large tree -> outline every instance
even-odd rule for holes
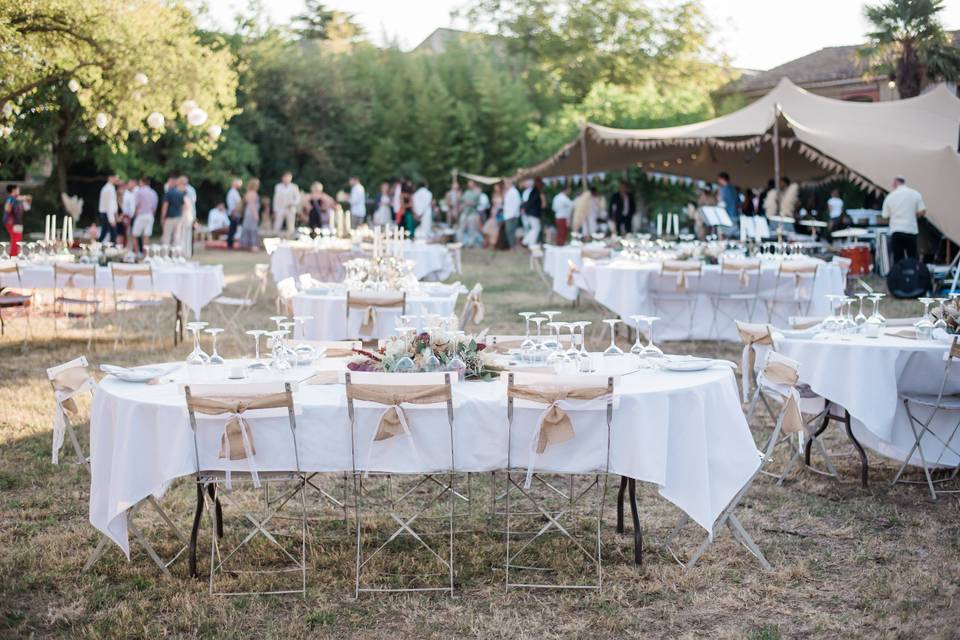
[[[57,159],[58,188],[65,190],[68,154],[77,137],[100,139],[114,149],[122,152],[131,136],[157,138],[171,128],[184,140],[184,153],[208,154],[216,145],[227,120],[236,113],[236,74],[230,52],[217,37],[202,41],[193,16],[182,3],[158,0],[0,0],[0,100],[0,124],[13,130],[10,136],[52,140],[52,150]]]
[[[901,98],[908,98],[918,95],[926,83],[960,78],[960,50],[945,31],[938,16],[944,7],[943,0],[887,0],[877,5],[864,5],[864,15],[873,27],[868,34],[868,44],[860,49],[860,54],[868,62],[867,73],[874,76],[890,77],[895,83]]]

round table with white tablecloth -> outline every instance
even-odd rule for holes
[[[301,292],[292,297],[294,315],[313,317],[304,326],[302,338],[312,340],[336,340],[362,338],[367,339],[383,339],[397,335],[396,329],[401,313],[400,308],[377,308],[374,312],[374,329],[368,336],[361,333],[362,314],[358,309],[351,313],[348,322],[346,292],[341,287],[333,287],[328,290],[316,289]],[[455,315],[458,295],[466,291],[458,284],[450,285],[423,283],[406,296],[406,313],[415,317],[415,326],[422,331],[422,316],[429,314],[448,316]]]
[[[563,298],[571,301],[576,299],[579,291],[577,284],[570,282],[570,272],[569,265],[573,264],[576,269],[582,269],[585,250],[588,256],[593,252],[607,251],[606,245],[602,243],[591,243],[587,245],[566,245],[562,246],[550,245],[544,245],[543,270],[551,277],[553,284],[553,291]]]
[[[173,264],[152,264],[153,278],[153,288],[150,287],[150,279],[145,276],[135,276],[132,280],[132,290],[169,293],[199,317],[202,308],[222,293],[224,286],[223,265]],[[52,289],[56,287],[53,264],[35,263],[20,263],[20,275],[23,287],[27,289]],[[98,266],[96,272],[96,282],[92,278],[78,275],[73,278],[75,288],[94,288],[99,291],[113,292],[113,283],[110,266]],[[0,276],[0,286],[16,287],[15,276],[8,274]]]
[[[596,358],[602,374],[632,371],[616,377],[610,444],[609,472],[656,484],[663,496],[708,530],[759,467],[759,456],[741,408],[734,374],[726,365],[688,373],[616,368],[616,359]],[[200,379],[210,383],[211,367],[184,367],[172,375],[174,381],[151,385],[124,382],[107,375],[95,390],[91,419],[91,472],[90,521],[128,552],[126,510],[151,494],[161,496],[173,480],[195,472],[194,441],[185,406],[183,384]],[[507,461],[507,408],[505,379],[454,383],[454,456],[457,472],[487,472],[505,468]],[[300,385],[294,395],[300,463],[303,471],[339,472],[352,470],[350,432],[343,384]],[[430,434],[447,430],[445,412],[421,415],[416,405],[407,410],[414,443],[401,436],[377,443],[377,449],[357,455],[360,468],[369,463],[371,470],[399,473],[441,468],[449,461],[450,447]],[[535,469],[546,472],[591,473],[605,464],[607,437],[604,411],[571,409],[575,437],[550,447],[534,459]],[[280,418],[249,416],[255,448],[254,462],[258,471],[293,469]],[[244,471],[251,467],[248,460],[221,460],[217,455],[226,417],[218,416],[198,421],[205,469]],[[531,459],[530,444],[543,409],[516,407],[512,459],[524,468]],[[382,407],[358,408],[357,442],[369,443]],[[310,367],[297,367],[283,374],[286,379],[305,380],[315,371]],[[317,368],[344,369],[345,359],[323,359]],[[273,370],[257,374],[248,381],[279,380]]]
[[[800,362],[800,381],[809,385],[813,391],[843,408],[850,414],[854,433],[861,444],[886,457],[903,462],[915,441],[903,403],[898,398],[898,391],[937,394],[943,379],[944,356],[950,345],[940,341],[924,341],[891,335],[892,329],[876,339],[863,336],[842,337],[823,335],[811,338],[786,337],[774,334],[775,347],[783,354]],[[927,433],[921,443],[928,463],[942,455],[942,464],[956,465],[960,458]],[[939,414],[931,427],[944,441],[948,438],[960,419],[955,411]],[[952,394],[960,391],[960,370],[945,391]],[[914,411],[918,418],[925,419],[930,413],[917,407]],[[911,459],[912,464],[922,464],[917,453]],[[960,449],[954,442],[953,450]]]
[[[596,261],[585,257],[576,280],[578,286],[588,288],[596,301],[624,319],[632,315],[658,315],[663,318],[655,325],[655,337],[660,340],[716,339],[734,341],[739,339],[734,320],[786,326],[790,316],[825,316],[830,312],[826,294],[841,294],[845,286],[839,266],[811,258],[818,266],[816,275],[808,285],[810,290],[802,293],[806,302],[785,300],[773,301],[767,298],[777,285],[779,262],[763,260],[758,283],[749,291],[756,291],[757,301],[746,302],[732,299],[711,300],[710,291],[715,290],[722,275],[720,265],[704,265],[701,274],[686,292],[690,299],[656,302],[651,290],[653,281],[660,271],[660,263],[617,258],[609,261]]]

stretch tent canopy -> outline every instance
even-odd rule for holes
[[[780,174],[805,184],[843,177],[873,191],[883,191],[896,175],[906,175],[909,184],[923,194],[930,220],[949,238],[960,241],[960,215],[956,187],[960,179],[960,100],[942,85],[919,97],[883,103],[863,103],[837,100],[812,94],[783,79],[770,93],[734,113],[699,123],[666,128],[634,130],[610,128],[586,122],[577,137],[543,162],[519,170],[516,178],[570,176],[637,166],[648,171],[713,181],[721,170],[729,172],[734,183],[746,187],[762,187],[774,176],[774,134],[780,141]]]

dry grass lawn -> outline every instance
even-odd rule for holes
[[[386,638],[429,637],[530,638],[713,637],[758,638],[950,638],[960,634],[960,499],[948,496],[931,503],[923,487],[889,486],[896,466],[872,454],[870,488],[858,484],[858,461],[835,426],[826,441],[838,452],[842,483],[802,471],[780,488],[767,478],[758,479],[738,513],[775,568],[767,573],[724,531],[693,571],[680,567],[661,543],[679,513],[650,486],[641,486],[639,498],[647,551],[643,567],[632,564],[632,536],[614,533],[615,477],[608,492],[603,533],[604,592],[504,591],[501,571],[492,568],[503,560],[502,541],[495,524],[477,514],[456,540],[458,593],[455,598],[417,594],[353,598],[353,539],[339,512],[313,505],[325,518],[310,529],[308,596],[211,598],[205,581],[190,580],[185,562],[173,565],[173,579],[164,578],[136,546],[130,563],[114,548],[86,575],[79,572],[98,535],[87,521],[88,476],[81,466],[50,464],[51,394],[43,370],[85,352],[94,367],[104,362],[130,364],[183,359],[188,348],[174,348],[166,332],[161,349],[153,348],[150,330],[135,331],[115,350],[112,318],[101,317],[92,348],[88,350],[82,325],[55,339],[49,319],[34,318],[34,336],[23,353],[18,339],[22,324],[14,319],[0,348],[0,561],[0,637],[131,637]],[[489,323],[496,332],[518,332],[517,312],[554,307],[568,315],[600,320],[599,311],[548,300],[548,288],[528,270],[525,255],[466,254],[463,283],[483,282]],[[202,260],[226,263],[229,293],[241,294],[252,263],[266,259],[261,255],[209,253]],[[173,485],[163,501],[183,529],[189,528],[195,492],[188,478]],[[672,343],[668,350],[738,358],[738,345],[707,343]],[[149,517],[141,520],[162,553],[175,551],[176,543]],[[245,328],[264,327],[273,302],[265,299],[244,322]],[[201,535],[201,571],[205,571],[210,528],[205,520]],[[688,553],[704,533],[688,526],[682,549]],[[916,305],[888,304],[887,315],[909,315]],[[755,423],[757,442],[766,436],[770,421]],[[240,354],[238,344],[224,339],[222,352]],[[549,544],[540,553],[547,559],[559,550]],[[477,491],[489,491],[484,479],[476,479]]]

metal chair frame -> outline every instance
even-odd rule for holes
[[[172,521],[152,495],[133,505],[125,514],[128,530],[133,534],[134,538],[144,549],[152,560],[165,576],[170,577],[169,567],[188,549],[188,539]],[[63,407],[63,402],[76,398],[84,393],[92,393],[95,383],[94,379],[88,376],[87,380],[82,386],[70,393],[58,392],[53,383],[53,379],[64,370],[79,367],[87,368],[88,362],[83,355],[71,361],[46,370],[50,380],[56,403],[56,410],[60,411],[78,464],[82,464],[90,474],[90,458],[84,453],[69,413]],[[135,522],[135,516],[144,504],[149,504],[183,545],[170,560],[164,561],[149,542]],[[111,540],[100,531],[97,545],[91,551],[80,573],[87,573],[106,551]]]
[[[119,325],[115,335],[114,349],[122,342],[125,342],[125,315],[121,312],[125,310],[136,310],[148,308],[157,309],[168,301],[167,296],[159,296],[155,289],[154,273],[151,264],[136,264],[110,263],[114,308]],[[145,297],[124,297],[121,292],[127,290],[118,288],[118,278],[125,279],[131,279],[136,277],[147,277],[149,281],[149,289],[145,293]],[[150,332],[153,346],[157,345],[161,335],[160,326],[160,313],[152,314],[152,320],[155,324],[154,330]]]
[[[951,394],[945,393],[955,359],[960,355],[960,348],[956,336],[944,358],[945,362],[944,373],[935,400],[924,398],[914,394],[900,393],[899,398],[904,405],[915,441],[897,472],[891,484],[926,484],[933,500],[937,500],[938,494],[960,493],[960,489],[938,490],[936,486],[956,479],[960,470],[960,464],[954,466],[953,470],[947,477],[934,479],[931,473],[931,467],[940,467],[944,453],[948,450],[960,457],[960,451],[953,446],[953,441],[960,427],[960,417],[946,441],[929,427],[938,413],[942,411],[958,412],[957,406],[946,406],[943,399]],[[919,454],[924,473],[924,480],[904,480],[902,476],[915,451]],[[944,447],[936,460],[929,465],[921,442],[925,434],[929,434]],[[919,419],[911,409],[911,404],[926,406],[932,410],[926,420]]]
[[[356,533],[355,580],[355,598],[359,598],[360,593],[411,592],[445,592],[452,596],[455,590],[454,542],[456,499],[463,496],[456,491],[455,484],[456,469],[455,464],[453,400],[450,373],[444,374],[444,383],[447,388],[447,399],[445,404],[450,440],[450,468],[445,482],[436,478],[440,473],[402,474],[423,476],[395,500],[392,494],[392,484],[388,485],[389,496],[387,514],[397,527],[390,536],[371,553],[364,557],[362,536],[363,484],[364,478],[372,475],[385,476],[389,482],[393,474],[374,473],[357,467],[356,415],[355,402],[349,390],[353,381],[349,372],[344,375],[347,392],[347,406],[351,432],[351,451]],[[433,556],[441,567],[445,569],[444,573],[412,574],[408,577],[424,578],[444,575],[448,577],[449,585],[440,587],[363,587],[361,576],[363,569],[391,543],[403,535],[409,535]],[[418,519],[422,521],[428,519],[424,514],[446,496],[449,503],[448,531],[437,533],[417,532],[413,527]],[[437,485],[439,492],[431,497],[424,506],[410,516],[398,514],[396,507],[426,483]],[[448,536],[448,553],[446,559],[425,540],[426,536]]]
[[[295,469],[289,472],[268,472],[259,474],[260,481],[265,487],[272,483],[292,483],[293,487],[278,500],[266,505],[268,510],[263,517],[258,518],[247,511],[237,501],[232,499],[229,490],[221,492],[218,487],[226,481],[224,472],[201,469],[196,415],[191,400],[192,394],[190,385],[185,387],[185,394],[194,443],[198,505],[190,547],[195,550],[197,533],[202,507],[206,507],[210,513],[211,535],[209,595],[235,596],[300,594],[306,599],[306,513],[305,490],[306,479],[301,468],[298,443],[296,433],[296,419],[291,384],[285,381],[283,388],[287,399],[282,408],[286,408],[295,463]],[[277,589],[265,591],[215,591],[215,577],[217,573],[273,574],[298,572],[302,575],[300,589]],[[280,550],[293,565],[276,569],[245,570],[225,569],[225,564],[258,535],[262,535],[273,547]],[[267,528],[272,520],[280,520],[279,513],[299,492],[301,529],[299,559],[287,550]],[[218,540],[223,536],[222,505],[235,506],[241,510],[243,517],[252,527],[242,541],[226,553],[221,550]],[[231,481],[252,482],[252,475],[246,471],[231,471]]]
[[[567,507],[557,510],[551,510],[520,482],[515,479],[514,473],[522,471],[513,467],[511,454],[514,416],[514,398],[512,392],[515,376],[511,372],[508,376],[507,395],[508,439],[507,444],[507,490],[503,496],[505,500],[505,591],[515,588],[542,589],[602,590],[603,579],[601,531],[610,460],[610,445],[613,410],[613,377],[607,378],[607,397],[605,409],[606,435],[606,450],[604,468],[596,474],[586,488],[577,493],[574,482],[574,476],[583,474],[564,474],[570,477],[570,488],[565,492],[542,478],[541,474],[533,473],[532,477],[552,492],[568,502]],[[561,535],[571,541],[576,549],[584,555],[596,569],[596,583],[587,585],[573,584],[555,584],[540,582],[511,582],[511,569],[549,572],[549,568],[514,564],[518,557],[537,540],[554,529]],[[560,521],[564,516],[573,514],[576,507],[595,487],[597,491],[595,552],[587,549]],[[514,552],[511,548],[511,539],[514,534],[529,535],[529,532],[515,532],[512,528],[512,515],[526,515],[531,513],[541,515],[545,520],[544,525]],[[532,506],[533,512],[514,512],[510,495],[516,489]],[[494,483],[493,504],[495,514],[496,493]],[[525,476],[528,470],[522,469]]]
[[[664,313],[660,305],[661,301],[683,303],[687,310],[688,320],[688,335],[692,334],[693,327],[696,315],[697,300],[703,275],[701,264],[699,268],[690,270],[673,268],[662,262],[657,274],[655,283],[650,292],[650,296],[654,309],[654,315],[664,317]],[[667,276],[680,276],[683,272],[687,278],[696,278],[697,286],[687,288],[683,293],[659,288]]]
[[[23,339],[23,348],[32,334],[31,319],[34,300],[33,293],[24,294],[21,271],[17,262],[11,262],[0,264],[0,276],[14,274],[16,279],[15,295],[6,296],[0,295],[0,336],[5,335],[6,321],[3,314],[4,309],[20,309],[24,310],[25,325]],[[3,290],[11,287],[2,287]]]
[[[92,313],[87,314],[88,335],[87,348],[91,347],[94,327],[94,317],[99,314],[100,302],[97,292],[97,265],[63,265],[59,263],[54,263],[54,325],[55,337],[58,333],[57,306],[63,311],[65,304],[77,305],[92,308]],[[76,275],[92,278],[91,291],[94,299],[82,298],[71,298],[64,295],[67,288],[60,285],[61,276],[68,278]]]
[[[722,314],[732,321],[744,319],[735,317],[721,310],[723,301],[733,301],[742,302],[747,315],[746,322],[752,322],[759,299],[759,288],[761,276],[762,262],[758,259],[744,262],[745,267],[737,268],[732,266],[728,269],[728,262],[721,262],[718,286],[719,291],[711,291],[707,293],[711,304],[713,313],[711,327],[708,335],[714,336],[719,340],[718,329],[718,323],[719,315]],[[742,286],[739,281],[739,275],[741,271],[753,278],[753,285]],[[730,280],[737,287],[726,287]]]
[[[766,296],[764,291],[759,294],[767,306],[767,321],[773,325],[777,324],[774,314],[777,304],[795,305],[795,313],[785,313],[783,317],[785,321],[792,316],[808,316],[813,302],[813,290],[819,276],[819,268],[811,272],[799,272],[783,271],[782,263],[778,268],[773,287]],[[809,279],[809,295],[804,298],[796,296],[792,297],[783,297],[779,295],[784,287],[784,281],[789,279],[790,283],[789,291],[801,291],[796,286],[798,276],[802,279]]]

